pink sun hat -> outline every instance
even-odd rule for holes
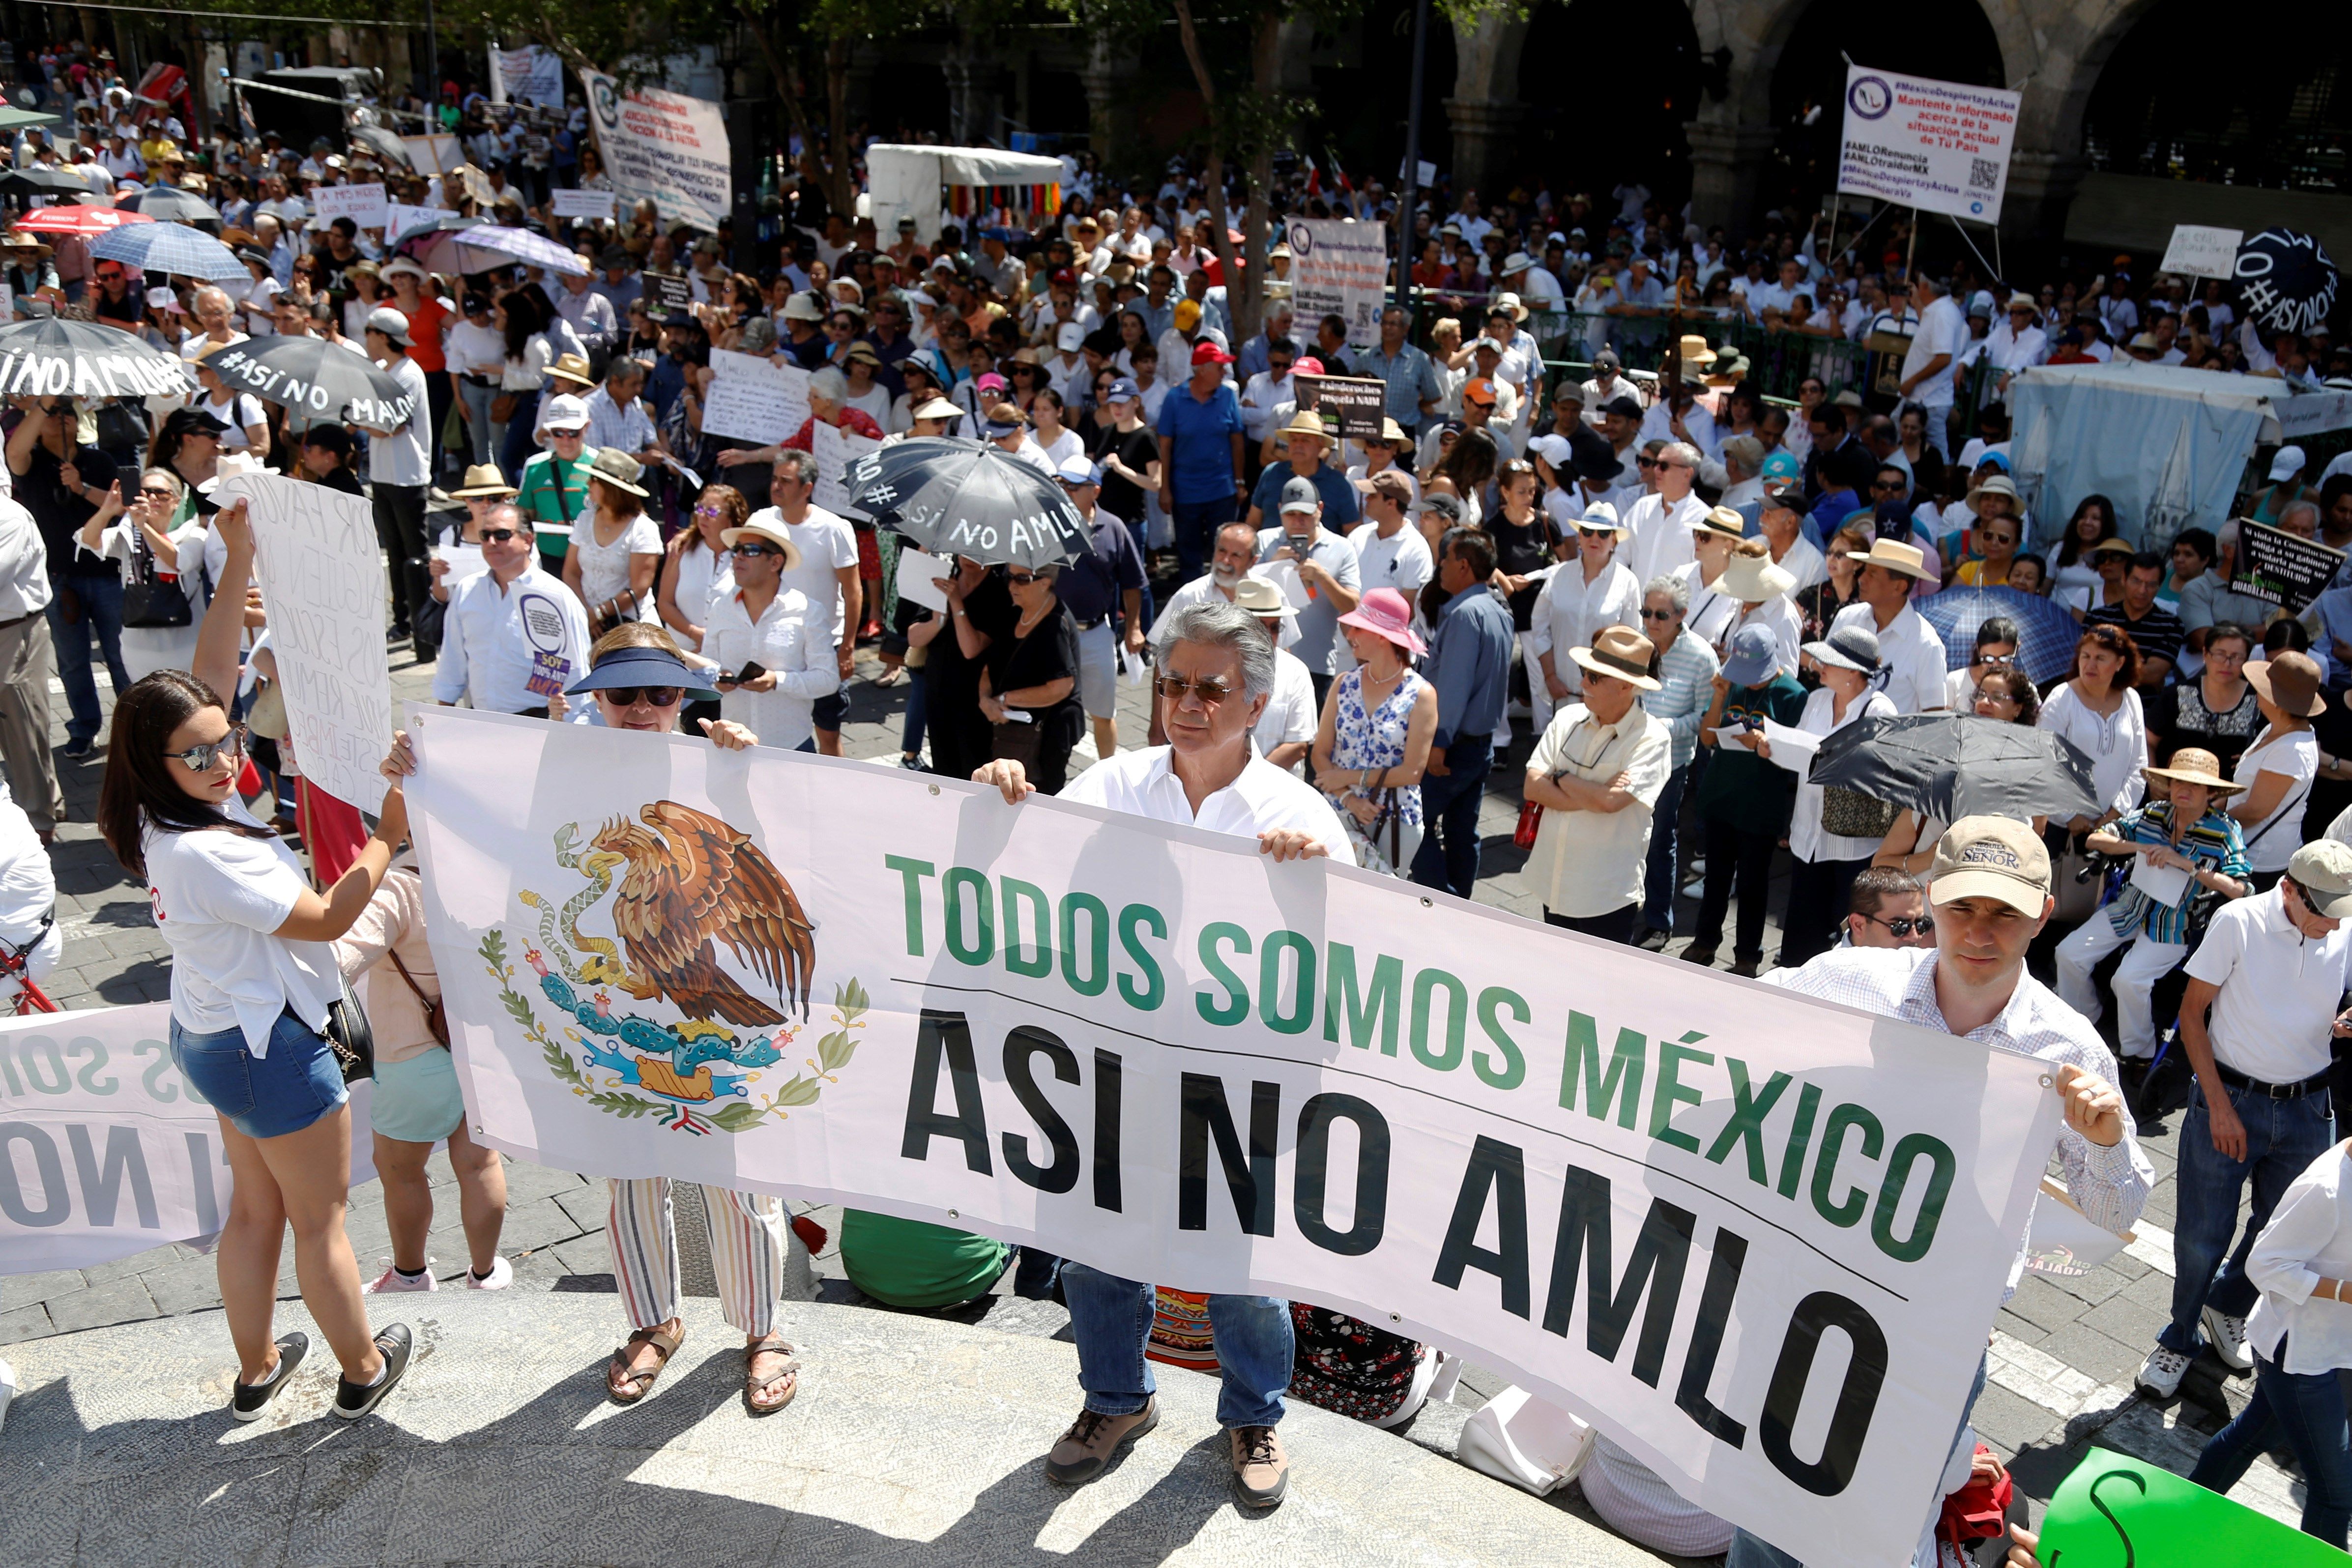
[[[1415,656],[1424,651],[1423,640],[1411,628],[1411,609],[1401,594],[1391,588],[1375,588],[1364,594],[1356,611],[1339,616],[1339,624],[1358,627],[1390,640]]]

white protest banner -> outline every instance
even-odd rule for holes
[[[619,195],[631,202],[652,197],[665,224],[683,224],[710,233],[733,206],[730,143],[719,104],[648,87],[624,95],[612,77],[583,71],[588,104],[608,173]]]
[[[2020,92],[1930,79],[1849,65],[1837,190],[1990,224],[2000,217],[2021,99]]]
[[[616,197],[613,191],[578,188],[560,188],[551,192],[554,216],[560,218],[609,221],[614,216]]]
[[[457,135],[434,133],[423,135],[403,135],[402,140],[408,151],[413,167],[417,174],[427,176],[451,174],[466,162],[461,140]]]
[[[2189,276],[2226,279],[2234,276],[2235,260],[2244,237],[2242,230],[2205,226],[2180,224],[2175,226],[2158,270]]]
[[[340,216],[349,216],[359,227],[383,229],[391,220],[391,205],[386,186],[372,183],[318,186],[310,194],[317,225],[324,226]]]
[[[389,204],[387,207],[385,226],[387,237],[394,238],[412,228],[445,218],[453,218],[461,215],[451,209]]]
[[[808,419],[807,386],[810,373],[797,366],[779,365],[763,356],[714,349],[710,357],[714,374],[706,395],[702,427],[706,434],[770,446],[792,437]]]
[[[1299,321],[1312,323],[1327,314],[1339,314],[1347,322],[1347,342],[1367,345],[1378,342],[1380,317],[1385,297],[1390,261],[1382,226],[1353,221],[1293,219],[1288,226],[1286,238],[1293,256],[1293,301]]]
[[[840,516],[863,519],[869,514],[863,509],[851,506],[846,475],[849,465],[881,445],[877,439],[848,433],[818,420],[812,425],[811,451],[818,466],[814,498],[814,503]]]
[[[0,1019],[0,1275],[95,1267],[171,1243],[204,1243],[219,1230],[228,1209],[234,1184],[215,1112],[191,1091],[170,1055],[168,1003]],[[352,1184],[373,1179],[373,1143],[368,1115],[369,1084],[352,1085]]]
[[[493,84],[503,89],[502,100],[561,108],[563,101],[563,77],[562,58],[552,50],[537,44],[513,48],[490,48],[490,62],[494,68]]]
[[[388,661],[380,628],[386,624],[388,587],[383,559],[368,502],[327,487],[266,473],[237,476],[224,482],[215,496],[223,504],[244,497],[256,539],[257,566],[300,773],[325,792],[370,814],[379,810],[387,784],[377,770],[391,742],[393,728]]]
[[[2029,1216],[2060,1112],[2042,1062],[1592,941],[1323,859],[1277,866],[1241,838],[1039,798],[1013,808],[985,787],[793,753],[423,706],[409,718],[423,764],[407,793],[425,870],[428,918],[467,1106],[491,1145],[568,1171],[700,1180],[932,1221],[1036,1246],[1132,1279],[1316,1302],[1464,1353],[1596,1423],[1693,1500],[1827,1568],[1878,1568],[1909,1560]]]

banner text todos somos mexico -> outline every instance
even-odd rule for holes
[[[1323,861],[1275,866],[1244,840],[847,763],[442,709],[411,714],[423,767],[409,794],[425,868],[429,920],[469,1108],[492,1144],[566,1170],[688,1178],[846,1203],[1029,1242],[1122,1276],[1196,1290],[1262,1292],[1334,1307],[1475,1356],[1589,1415],[1696,1501],[1827,1567],[1906,1561],[1924,1519],[2055,1132],[2058,1109],[2036,1062],[1578,937]]]

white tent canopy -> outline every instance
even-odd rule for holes
[[[1060,159],[990,148],[877,143],[868,148],[869,215],[885,244],[894,236],[900,216],[913,216],[919,237],[928,242],[937,237],[942,221],[940,193],[942,185],[971,186],[1059,184],[1067,173]]]
[[[2244,467],[2256,447],[2352,425],[2352,393],[2292,393],[2281,380],[2117,360],[2113,363],[2041,366],[2020,373],[2008,395],[2012,417],[2012,468],[2035,516],[2037,540],[2049,542],[2083,498],[2096,492],[2112,500],[2122,534],[2138,542],[2160,545],[2185,526],[2218,528],[2228,520]]]

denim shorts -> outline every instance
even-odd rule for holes
[[[241,1132],[258,1140],[297,1133],[346,1102],[349,1095],[330,1044],[289,1011],[280,1015],[273,1029],[266,1058],[253,1058],[241,1027],[203,1035],[186,1030],[175,1017],[169,1030],[173,1059],[197,1095]]]

